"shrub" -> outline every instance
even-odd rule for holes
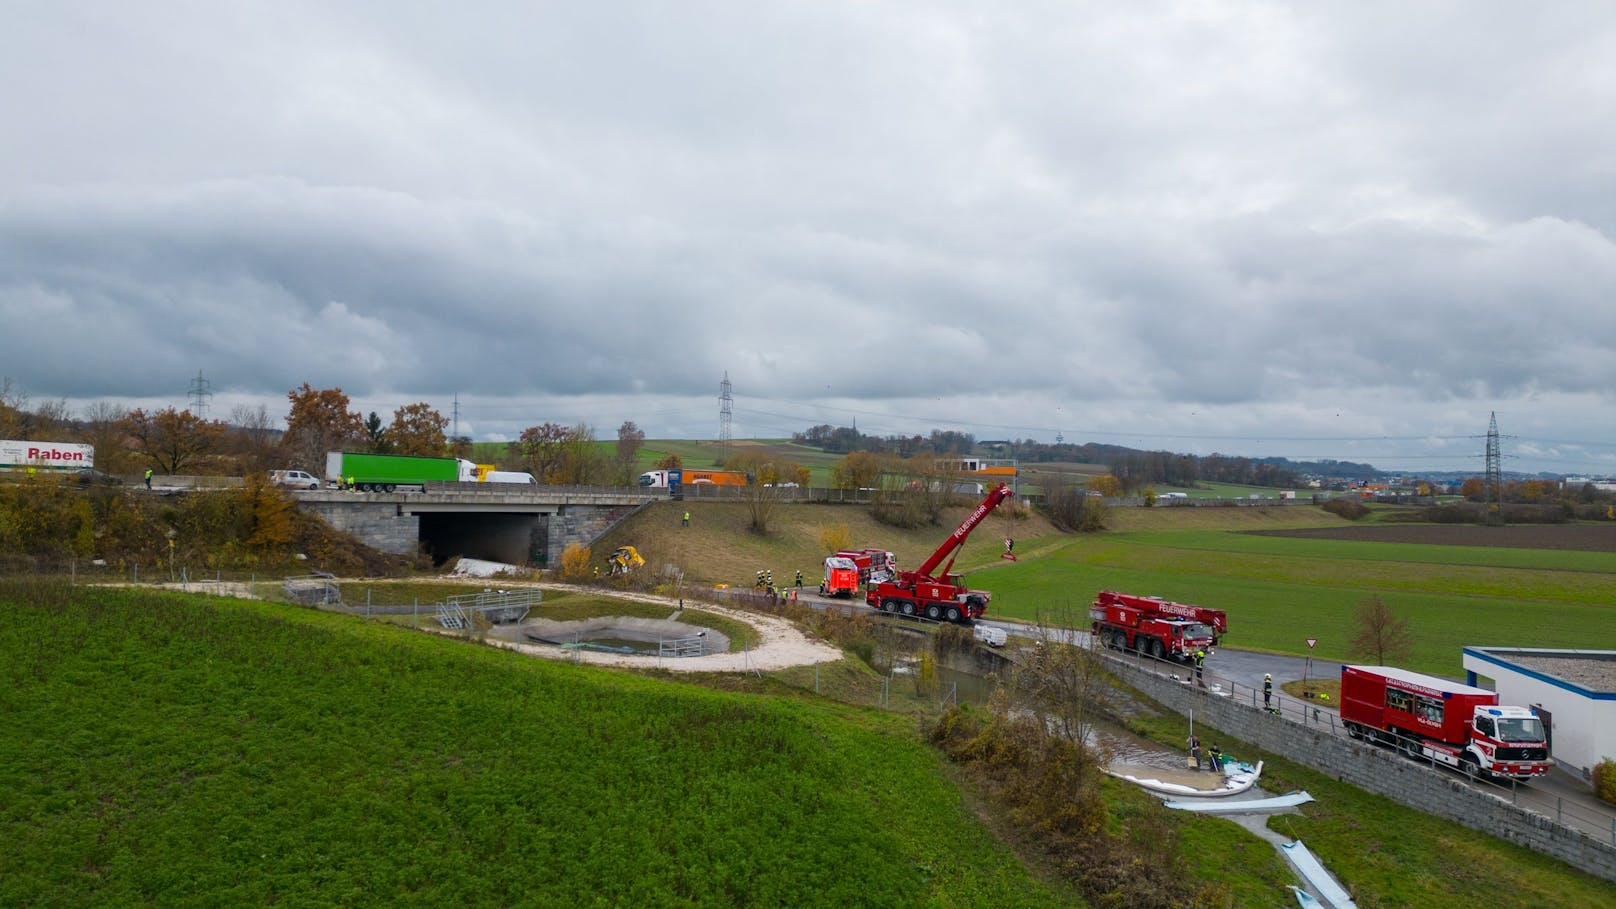
[[[561,561],[561,574],[563,579],[574,581],[581,581],[589,579],[592,573],[590,548],[576,543],[569,543],[562,554]]]
[[[1332,499],[1322,504],[1321,508],[1325,511],[1348,520],[1357,520],[1368,514],[1369,510],[1365,505],[1358,501],[1350,499]]]
[[[968,652],[974,648],[975,642],[974,634],[971,629],[961,625],[951,624],[943,624],[938,627],[932,641],[933,651],[940,656]]]
[[[1592,776],[1595,794],[1602,800],[1608,803],[1616,804],[1616,761],[1606,758],[1598,762],[1593,769]]]
[[[852,548],[852,538],[848,526],[844,523],[820,527],[818,539],[824,552],[833,553]]]

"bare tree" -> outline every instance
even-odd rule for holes
[[[83,436],[85,441],[93,446],[95,453],[95,464],[98,469],[111,474],[133,472],[134,460],[127,443],[128,411],[119,405],[106,401],[99,401],[86,406],[82,418],[84,425]]]
[[[255,407],[244,404],[238,404],[232,408],[230,421],[243,472],[250,473],[273,469],[278,459],[275,451],[276,435],[275,419],[271,415],[266,405],[260,403]]]
[[[1412,651],[1413,637],[1407,621],[1394,614],[1377,593],[1360,602],[1354,614],[1354,634],[1349,643],[1348,654],[1356,658],[1374,659],[1376,665],[1387,665],[1406,660]]]
[[[1066,642],[1071,636],[1069,629],[1078,626],[1086,615],[1073,606],[1039,611],[1035,628],[1039,643],[1031,655],[1017,664],[1008,687],[1009,709],[1035,717],[1042,728],[1077,745],[1081,759],[1093,760],[1095,755],[1088,744],[1093,726],[1107,708],[1111,691],[1101,659],[1088,647]]]
[[[26,439],[29,396],[7,376],[0,380],[0,438]]]
[[[637,454],[645,440],[645,433],[632,421],[626,421],[619,426],[615,455],[618,482],[631,486],[635,478],[633,467],[637,459]]]
[[[773,513],[784,497],[782,489],[778,486],[756,482],[740,488],[740,494],[748,509],[750,520],[749,528],[755,533],[767,535]]]

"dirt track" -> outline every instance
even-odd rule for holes
[[[490,640],[489,643],[539,657],[600,665],[648,669],[655,668],[678,672],[742,672],[777,669],[837,661],[844,657],[840,649],[823,641],[813,640],[785,619],[703,603],[690,608],[713,613],[753,626],[760,634],[758,646],[747,651],[709,654],[705,656],[668,659],[646,656],[566,649],[550,645],[513,643]],[[648,594],[618,593],[618,597],[674,607],[678,605],[675,599]],[[556,589],[565,585],[545,584],[546,589]],[[570,588],[593,594],[593,588]]]
[[[1616,552],[1616,524],[1511,525],[1492,527],[1469,524],[1439,525],[1422,524],[1418,525],[1378,525],[1282,530],[1253,530],[1244,532],[1259,535],[1337,540],[1507,548]]]

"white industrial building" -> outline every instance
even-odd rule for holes
[[[1616,760],[1616,651],[1541,649],[1471,646],[1462,649],[1467,684],[1478,685],[1478,677],[1489,678],[1502,703],[1536,708],[1549,727],[1551,757],[1563,768],[1590,780],[1593,767],[1602,759]]]

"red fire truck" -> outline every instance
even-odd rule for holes
[[[889,580],[896,575],[896,565],[893,553],[885,550],[868,548],[864,549],[838,551],[834,556],[849,559],[854,562],[858,572],[858,579],[861,584],[876,584]]]
[[[1220,610],[1169,601],[1156,597],[1101,591],[1091,608],[1092,632],[1100,642],[1113,648],[1136,650],[1147,656],[1191,662],[1197,650],[1209,652],[1227,630],[1226,612]]]
[[[1340,715],[1351,736],[1390,743],[1412,757],[1432,760],[1476,774],[1527,780],[1547,773],[1550,763],[1544,727],[1540,718],[1529,708],[1499,705],[1496,692],[1394,667],[1342,665]]]
[[[868,605],[889,612],[899,612],[905,615],[922,614],[931,619],[941,619],[969,625],[982,616],[991,596],[987,591],[971,590],[963,586],[963,576],[951,572],[954,561],[968,536],[989,513],[1013,493],[1008,486],[1001,484],[992,491],[952,533],[925,562],[913,571],[899,571],[893,580],[868,585],[866,597]]]
[[[824,577],[819,590],[821,596],[844,597],[852,597],[856,592],[860,582],[859,569],[852,559],[837,555],[826,558],[824,562]]]

